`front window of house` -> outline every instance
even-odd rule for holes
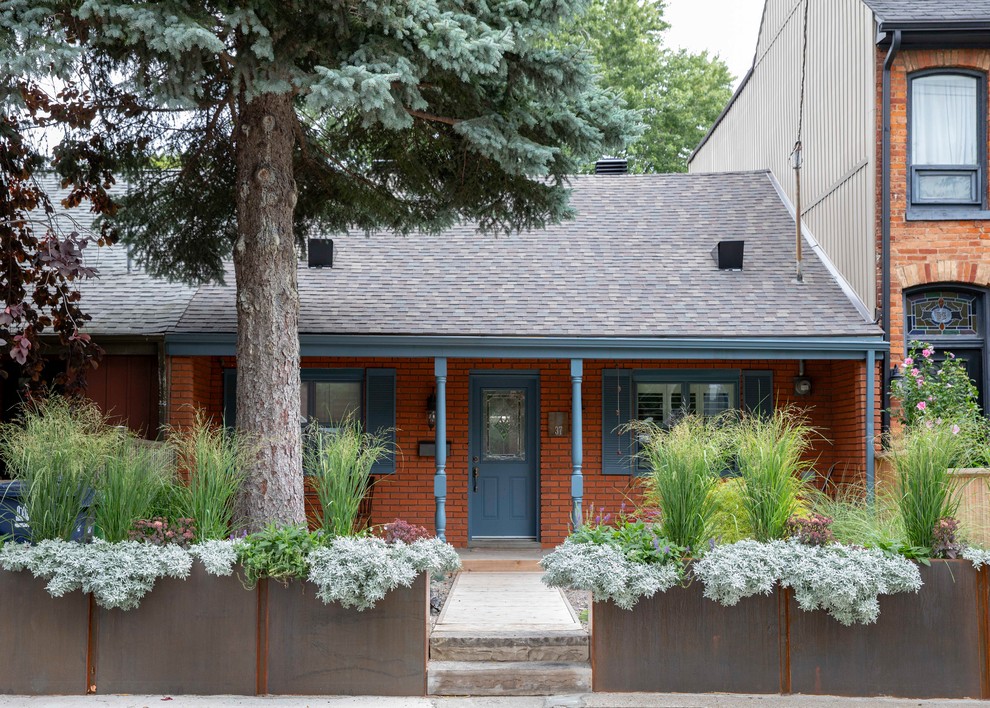
[[[985,147],[984,113],[985,80],[979,75],[959,72],[941,73],[916,75],[910,81],[910,143],[911,201],[912,205],[981,206],[985,190],[983,170]]]
[[[362,385],[361,381],[302,381],[300,390],[301,408],[301,416],[306,422],[315,421],[322,427],[335,428],[344,420],[349,417],[360,419],[361,413]]]

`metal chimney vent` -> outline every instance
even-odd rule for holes
[[[744,241],[740,240],[734,240],[732,241],[724,241],[718,242],[711,252],[711,254],[719,269],[729,271],[743,271]]]
[[[324,268],[333,266],[333,239],[326,239],[310,238],[307,243],[308,265],[309,268]]]
[[[615,175],[628,173],[628,161],[624,158],[602,158],[597,161],[595,167],[595,175]]]

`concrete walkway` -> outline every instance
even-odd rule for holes
[[[542,572],[467,572],[458,574],[434,630],[435,635],[450,632],[488,634],[493,632],[534,631],[566,631],[581,630],[581,625],[559,590],[548,588],[541,582]]]

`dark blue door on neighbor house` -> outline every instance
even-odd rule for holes
[[[522,375],[472,374],[470,386],[469,477],[469,535],[472,539],[489,538],[525,538],[536,539],[538,535],[539,443],[538,375]]]

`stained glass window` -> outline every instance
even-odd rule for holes
[[[485,461],[526,461],[526,390],[516,390],[484,389],[482,393],[484,411],[483,454]]]
[[[952,291],[928,291],[914,295],[908,296],[907,319],[908,336],[913,337],[952,336],[975,336],[979,334],[978,296]]]

